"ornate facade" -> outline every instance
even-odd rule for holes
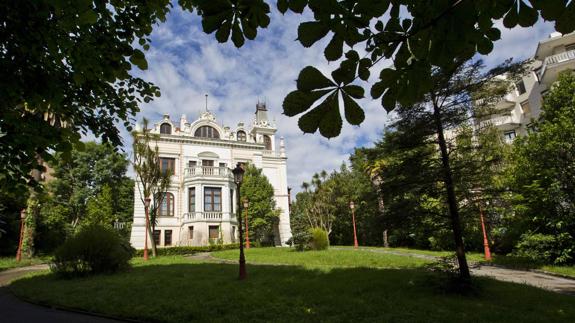
[[[196,121],[188,122],[184,114],[178,122],[174,122],[168,115],[164,115],[163,119],[155,124],[151,132],[158,135],[158,145],[162,170],[170,170],[173,174],[170,188],[164,195],[163,201],[158,210],[158,220],[153,234],[158,246],[199,246],[217,242],[228,243],[238,242],[238,225],[236,217],[236,188],[231,170],[238,163],[250,163],[261,169],[274,188],[274,197],[276,204],[281,213],[274,233],[276,245],[283,245],[291,237],[287,180],[287,160],[283,138],[276,144],[276,126],[268,120],[266,105],[258,102],[254,119],[249,128],[240,122],[235,129],[217,124],[214,114],[206,110]],[[144,247],[145,215],[143,206],[136,186],[135,192],[134,219],[132,227],[131,242],[134,247],[140,249]]]

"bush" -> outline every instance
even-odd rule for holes
[[[127,241],[121,238],[117,232],[113,229],[98,225],[91,225],[82,228],[73,236],[64,242],[60,247],[56,249],[51,267],[52,271],[62,276],[68,277],[73,276],[80,276],[89,274],[110,273],[127,268],[134,251]]]
[[[572,238],[569,234],[565,233],[557,235],[558,236],[552,235],[527,233],[522,235],[513,252],[512,255],[518,257],[526,258],[538,263],[555,264],[564,264],[572,262],[575,251],[572,244]]]
[[[309,231],[303,231],[301,232],[296,232],[294,235],[293,233],[292,237],[285,242],[290,245],[295,247],[296,251],[302,251],[309,250],[310,248],[310,244],[312,237]]]
[[[316,250],[325,250],[329,247],[329,242],[328,235],[326,231],[320,228],[312,228],[311,230],[310,228],[311,240],[311,249]]]
[[[239,243],[232,244],[217,244],[205,246],[181,246],[161,248],[157,248],[157,255],[160,256],[187,255],[190,255],[201,252],[208,252],[224,250],[235,249],[239,249]],[[139,257],[143,256],[143,250],[136,250],[135,256]]]

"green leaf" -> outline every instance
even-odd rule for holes
[[[357,61],[345,60],[341,62],[341,63],[339,68],[335,70],[331,73],[332,77],[337,84],[344,84],[351,83],[355,76],[355,72],[357,68]]]
[[[345,117],[348,123],[355,125],[360,125],[364,121],[365,117],[364,111],[361,108],[352,98],[345,93],[342,93],[345,113]]]
[[[542,18],[546,20],[551,21],[558,19],[562,14],[565,8],[565,0],[530,0],[531,3],[535,9],[539,9],[541,14]]]
[[[94,24],[96,23],[98,19],[98,15],[94,10],[90,9],[80,15],[79,19],[79,23],[82,24]]]
[[[389,88],[382,97],[382,105],[388,113],[394,110],[396,106],[397,98],[397,92],[393,88]]]
[[[228,41],[231,29],[232,24],[231,20],[228,20],[218,29],[215,35],[216,40],[221,43],[224,43]]]
[[[508,11],[503,20],[503,24],[505,27],[510,29],[516,26],[518,22],[519,17],[515,6],[512,6],[510,10]]]
[[[135,49],[132,54],[130,58],[130,62],[135,65],[142,70],[146,70],[148,67],[147,60],[146,62],[145,56],[141,50]]]
[[[304,9],[307,5],[308,4],[308,0],[290,0],[289,3],[289,9],[294,12],[298,13],[302,13]]]
[[[352,97],[358,99],[364,98],[364,90],[361,86],[355,85],[347,85],[342,88],[344,92],[351,96]]]
[[[287,12],[288,8],[288,0],[278,0],[277,3],[277,8],[280,13],[285,14]]]
[[[233,25],[232,30],[232,34],[231,38],[234,45],[238,48],[242,47],[244,43],[244,36],[240,27],[239,22],[240,21],[236,20]]]
[[[327,138],[337,137],[340,134],[342,126],[342,119],[340,114],[339,107],[338,92],[336,91],[328,97],[325,101],[327,105],[325,112],[320,121],[319,126],[319,130],[321,135]]]
[[[528,6],[521,0],[519,0],[520,2],[518,17],[518,24],[523,27],[528,27],[532,26],[537,22],[539,14],[538,14],[537,10],[534,9]]]
[[[324,51],[324,55],[328,61],[333,61],[337,60],[342,57],[343,51],[343,39],[335,33],[334,35]]]
[[[329,27],[322,22],[304,22],[299,25],[298,30],[298,39],[303,46],[307,48],[311,46],[316,42],[325,36],[329,31]]]
[[[575,17],[575,2],[571,1],[563,13],[557,20],[555,26],[556,30],[564,34],[572,32],[575,30],[575,19],[572,18]]]
[[[297,90],[289,93],[285,98],[282,105],[285,115],[292,117],[309,109],[315,102],[326,94],[334,90],[324,90],[309,92],[305,92]]]
[[[387,88],[386,84],[382,81],[379,81],[372,85],[370,92],[372,98],[375,99],[379,98],[384,92]]]
[[[345,53],[346,58],[347,58],[352,61],[359,61],[359,54],[354,50],[350,50]]]
[[[488,39],[484,37],[482,37],[477,44],[477,50],[479,54],[486,55],[490,53],[493,49],[493,42]]]
[[[496,41],[500,39],[501,37],[501,33],[499,29],[495,28],[491,28],[486,32],[486,36],[492,41]]]
[[[314,67],[310,66],[307,66],[300,72],[297,81],[297,89],[301,91],[311,91],[316,89],[320,89],[328,87],[333,87],[336,85],[326,77],[318,70]]]
[[[247,19],[242,19],[242,27],[244,34],[247,39],[252,40],[256,38],[257,34],[257,28],[251,26]]]
[[[203,16],[202,21],[202,28],[205,33],[209,34],[219,29],[226,20],[230,21],[233,17],[233,12],[230,7],[229,9],[212,15],[207,15]]]

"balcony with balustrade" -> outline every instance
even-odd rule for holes
[[[185,168],[184,173],[185,178],[210,178],[229,179],[233,179],[232,173],[230,169],[226,167],[201,166],[200,166],[191,167]]]
[[[575,69],[575,50],[569,50],[564,52],[549,56],[545,58],[539,74],[540,81],[548,86],[554,82],[557,78],[560,72],[566,70],[571,70]]]
[[[231,222],[236,223],[237,221],[235,213],[223,212],[216,212],[213,211],[209,212],[194,212],[184,213],[182,219],[182,223],[203,222]]]

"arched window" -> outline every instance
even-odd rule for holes
[[[174,216],[174,196],[173,194],[168,192],[163,192],[165,193],[159,193],[156,199],[156,203],[160,202],[160,204],[157,210],[157,215],[160,216]]]
[[[271,150],[272,148],[272,143],[271,138],[267,135],[264,135],[263,137],[266,151],[267,150]]]
[[[238,141],[242,141],[245,142],[246,140],[246,134],[245,132],[240,130],[240,131],[237,132],[237,139]]]
[[[212,138],[219,139],[220,137],[218,131],[212,127],[208,126],[200,126],[195,132],[194,136],[197,137],[208,138]]]
[[[163,134],[171,134],[171,125],[167,123],[162,123],[160,127],[160,133]]]

